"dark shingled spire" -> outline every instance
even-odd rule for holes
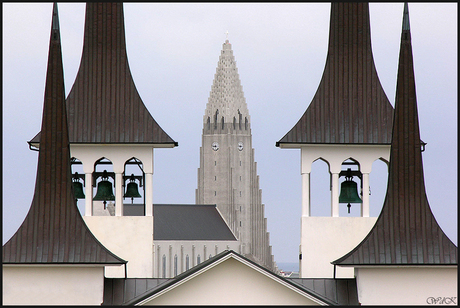
[[[372,54],[369,15],[369,3],[332,2],[330,22],[329,43],[326,63],[321,82],[313,99],[306,111],[295,126],[280,140],[275,144],[280,147],[298,144],[390,144],[393,113],[393,109],[382,87],[377,74]]]
[[[424,181],[418,116],[410,30],[409,22],[408,6],[405,2],[401,41],[395,105],[395,115],[390,157],[389,178],[386,198],[380,215],[376,223],[367,236],[358,246],[349,253],[332,263],[338,265],[457,265],[457,248],[444,233],[437,223],[432,213],[427,199]]]
[[[126,49],[123,7],[123,2],[88,2],[86,6],[85,27],[82,57],[76,79],[67,99],[69,130],[69,137],[70,143],[96,143],[127,144],[131,143],[154,144],[164,147],[173,147],[179,145],[166,134],[153,118],[145,106],[135,86],[129,67]],[[40,132],[28,143],[33,144],[40,142]]]
[[[57,4],[54,3],[44,100],[41,143],[39,152],[35,191],[30,209],[24,221],[12,238],[3,247],[3,264],[12,264],[123,264],[127,263],[107,250],[94,236],[87,227],[78,210],[72,186],[70,155],[65,99],[64,81]]]

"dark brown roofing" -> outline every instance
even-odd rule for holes
[[[94,236],[87,227],[78,210],[72,187],[70,154],[66,113],[63,70],[57,4],[53,5],[53,15],[45,90],[42,125],[41,129],[42,137],[39,154],[34,197],[29,211],[24,221],[14,235],[3,247],[3,264],[11,264],[122,264],[127,263],[107,250]]]
[[[75,82],[67,98],[67,106],[70,143],[132,143],[159,144],[170,147],[179,145],[166,134],[153,118],[145,106],[135,86],[129,67],[126,50],[123,6],[123,2],[107,3],[87,2],[86,7],[85,28],[82,58]],[[40,133],[28,143],[32,144],[40,142]]]
[[[381,212],[376,223],[364,240],[353,250],[341,258],[331,263],[339,265],[457,265],[457,248],[444,233],[437,223],[431,211],[427,198],[424,182],[420,135],[417,109],[416,94],[408,10],[407,2],[404,7],[404,13],[397,81],[393,139],[391,147],[388,185],[386,198]]]
[[[282,138],[277,142],[276,146],[287,146],[291,144],[309,144],[313,143],[330,144],[390,144],[393,114],[393,109],[382,87],[377,74],[372,53],[368,3],[332,2],[328,51],[326,63],[321,82],[313,99],[306,111],[294,127]]]

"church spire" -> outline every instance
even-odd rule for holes
[[[391,140],[391,133],[393,109],[380,83],[375,66],[372,53],[370,24],[368,3],[331,2],[331,11],[328,52],[324,71],[320,84],[314,97],[307,109],[298,122],[286,135],[277,142],[276,146],[290,146],[296,144],[389,144]]]
[[[237,123],[242,126],[248,126],[250,121],[249,114],[238,72],[234,55],[228,39],[228,30],[227,33],[227,38],[224,44],[221,52],[206,108],[204,119],[204,123],[209,122],[213,124],[216,128],[223,123]]]
[[[69,142],[65,99],[64,80],[57,4],[54,2],[45,89],[43,113],[41,132],[41,145],[39,149],[35,191],[30,209],[23,223],[14,235],[3,247],[3,264],[41,264],[45,263],[74,264],[122,264],[127,263],[107,250],[94,236],[87,227],[78,211],[72,185]]]
[[[432,213],[427,199],[423,173],[422,152],[423,144],[420,139],[420,135],[417,106],[415,81],[409,21],[408,6],[406,2],[404,8],[395,104],[395,113],[390,158],[389,175],[387,193],[382,210],[376,223],[367,236],[355,249],[332,263],[338,265],[443,265],[457,264],[457,248],[442,231]]]
[[[123,2],[87,2],[86,8],[83,50],[79,69],[73,86],[67,98],[70,143],[86,143],[127,144],[132,143],[155,144],[165,147],[174,147],[178,144],[167,135],[150,114],[143,102],[135,86],[129,67],[126,49]],[[35,144],[40,142],[40,133],[28,143]]]

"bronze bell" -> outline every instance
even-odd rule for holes
[[[83,186],[81,182],[77,181],[75,181],[73,182],[74,194],[76,199],[84,199],[85,197],[83,190]]]
[[[84,199],[85,197],[83,190],[83,186],[81,182],[79,182],[80,175],[79,177],[78,172],[74,172],[76,173],[73,176],[73,185],[74,195],[76,199]]]
[[[358,184],[350,179],[352,178],[347,178],[346,181],[342,182],[341,186],[341,190],[339,198],[339,203],[348,203],[347,205],[348,209],[348,213],[350,213],[351,202],[352,203],[362,203],[362,201],[358,194],[357,185]]]
[[[107,172],[105,169],[102,178],[103,180],[98,183],[97,193],[96,194],[93,199],[93,200],[98,201],[103,201],[104,205],[104,210],[106,207],[106,201],[113,201],[115,200],[115,196],[113,194],[112,185],[113,184],[106,179],[108,179]]]
[[[137,198],[142,197],[139,193],[138,189],[138,185],[135,183],[135,179],[133,173],[130,178],[130,183],[127,184],[127,187],[124,197],[129,197],[133,202],[133,198]]]

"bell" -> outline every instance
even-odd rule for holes
[[[85,197],[83,190],[83,186],[81,182],[77,181],[75,181],[73,182],[74,194],[76,199],[84,199]]]
[[[113,195],[112,184],[112,183],[106,180],[101,180],[98,184],[97,192],[93,199],[93,200],[98,201],[104,201],[104,205],[107,201],[113,201],[115,200],[115,196]]]
[[[358,194],[357,185],[358,184],[350,179],[345,180],[347,181],[342,182],[341,186],[341,190],[339,198],[339,203],[348,203],[347,205],[348,209],[348,213],[350,213],[351,202],[352,203],[362,203],[362,201]]]
[[[135,198],[142,197],[139,193],[138,190],[138,186],[135,182],[131,182],[127,184],[127,187],[126,192],[124,196],[125,197]]]
[[[130,178],[130,180],[131,182],[127,184],[127,187],[124,197],[130,197],[133,203],[133,198],[143,197],[139,194],[138,187],[139,186],[135,183],[135,179],[133,173]]]

